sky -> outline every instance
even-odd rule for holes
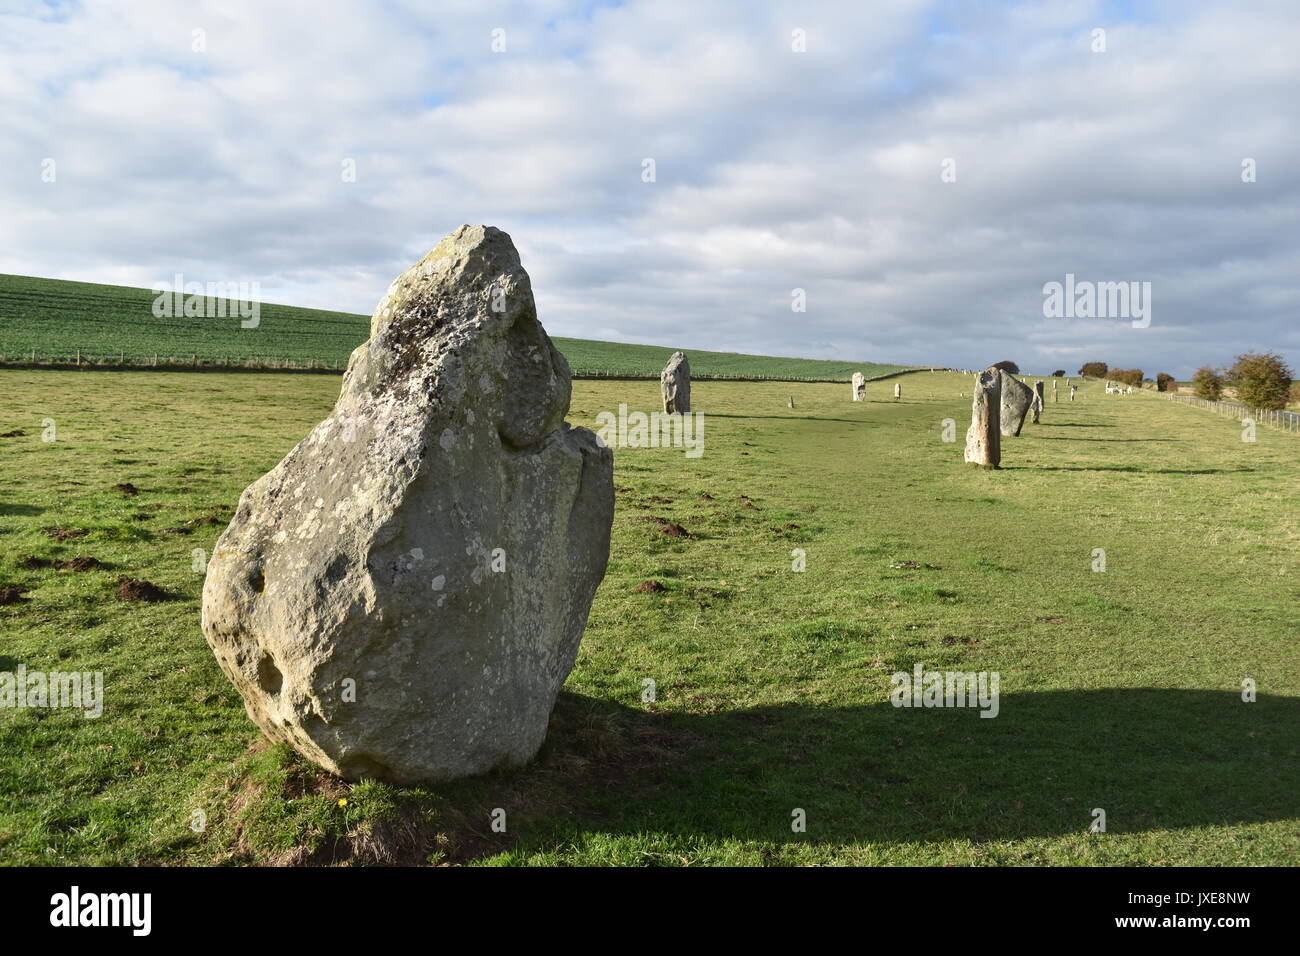
[[[461,223],[490,223],[510,233],[530,274],[541,321],[552,335],[764,354],[975,368],[1010,359],[1029,372],[1074,371],[1086,360],[1186,377],[1201,364],[1225,365],[1243,351],[1275,351],[1300,368],[1300,6],[1293,2],[839,2],[498,2],[494,0],[33,2],[0,0],[0,272],[149,287],[181,273],[188,282],[258,282],[264,301],[370,314],[391,281]],[[1150,294],[1148,315],[1047,316],[1045,286],[1075,283],[1136,283]]]

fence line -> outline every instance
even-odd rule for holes
[[[272,356],[261,356],[238,359],[223,357],[200,357],[195,353],[176,355],[152,354],[128,356],[123,349],[113,353],[94,355],[80,348],[41,357],[34,348],[30,354],[10,355],[0,353],[0,366],[27,368],[71,368],[111,370],[152,368],[171,369],[211,369],[333,372],[340,373],[346,370],[346,363],[325,362],[319,359],[297,360]],[[805,376],[782,374],[692,373],[692,381],[737,381],[848,384],[852,377]],[[605,369],[576,369],[571,372],[574,379],[607,380],[657,381],[661,373]],[[893,371],[866,378],[868,382],[926,371],[955,371],[938,367],[920,367]]]
[[[195,353],[176,355],[157,353],[141,355],[128,355],[123,351],[106,354],[94,354],[80,349],[49,355],[40,355],[34,348],[30,353],[26,352],[16,355],[0,353],[0,367],[65,369],[72,368],[109,370],[158,368],[163,369],[241,369],[331,372],[343,372],[347,365],[316,359],[291,359],[269,356],[256,356],[244,358],[214,357],[200,357]]]
[[[1214,401],[1176,393],[1163,392],[1156,394],[1170,401],[1207,409],[1225,417],[1241,420],[1247,418],[1289,432],[1300,433],[1300,414],[1283,410],[1265,409],[1253,409],[1235,402]]]

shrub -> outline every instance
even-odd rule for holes
[[[1141,387],[1143,377],[1143,373],[1141,369],[1132,369],[1128,370],[1118,369],[1109,369],[1106,377],[1119,383],[1135,387]]]
[[[1226,377],[1236,392],[1238,400],[1249,408],[1260,409],[1282,409],[1286,406],[1292,378],[1294,373],[1277,353],[1247,353],[1237,357],[1236,363],[1228,373]]]
[[[1065,370],[1057,370],[1052,373],[1052,377],[1058,378],[1067,376]]]
[[[1289,393],[1289,399],[1291,404],[1300,405],[1300,380],[1293,380],[1290,386]]]
[[[1156,390],[1161,392],[1176,391],[1177,387],[1176,379],[1173,376],[1166,373],[1158,373],[1156,377]]]
[[[1196,396],[1206,400],[1217,401],[1222,397],[1224,382],[1222,374],[1217,370],[1209,366],[1203,366],[1195,372],[1192,380],[1193,390]]]
[[[1105,378],[1109,369],[1105,362],[1087,362],[1082,365],[1078,374],[1082,376],[1097,378]]]

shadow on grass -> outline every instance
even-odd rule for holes
[[[1185,440],[1173,439],[1145,438],[1103,438],[1081,437],[1051,436],[1028,436],[1035,437],[1039,440],[1048,440],[1080,442],[1148,443],[1185,443]]]
[[[40,515],[47,509],[38,506],[0,502],[0,516],[23,516]]]
[[[665,833],[680,837],[824,843],[911,842],[959,839],[991,841],[1085,833],[1095,807],[1105,808],[1109,834],[1300,818],[1300,767],[1292,754],[1300,719],[1300,699],[1270,696],[1245,704],[1235,692],[1138,688],[1003,694],[996,719],[980,718],[978,710],[895,708],[888,703],[855,707],[773,706],[703,715],[661,714],[568,694],[562,696],[540,759],[521,771],[468,782],[490,806],[517,806],[530,818],[511,841],[482,850],[553,848],[558,832]],[[790,820],[795,807],[807,811],[807,835],[791,834]]]
[[[1103,466],[1014,466],[1002,465],[1000,470],[1053,471],[1086,472],[1118,472],[1148,474],[1190,475],[1233,474],[1253,472],[1254,468],[1224,468],[1188,469],[1142,468],[1135,466]]]
[[[712,418],[726,418],[742,420],[752,419],[790,421],[834,422],[865,426],[880,427],[882,423],[865,420],[856,420],[837,418],[809,416],[779,415],[730,414],[726,413],[706,412],[706,416]]]

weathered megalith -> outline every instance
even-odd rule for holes
[[[991,368],[975,375],[972,406],[972,421],[966,436],[965,461],[978,467],[995,468],[1000,467],[1000,436],[999,421],[1001,404],[1002,378],[998,371]]]
[[[220,665],[242,695],[249,717],[269,736],[346,778],[377,777],[400,783],[447,780],[529,761],[543,742],[557,693],[574,663],[592,600],[607,565],[613,509],[612,454],[590,431],[566,424],[571,385],[568,365],[537,320],[530,282],[508,234],[488,226],[462,226],[392,284],[372,317],[370,339],[353,352],[334,411],[270,471],[244,491],[231,523],[215,545],[202,596],[202,630]]]
[[[852,388],[852,400],[856,402],[864,401],[866,396],[866,385],[864,375],[860,372],[855,372],[852,376],[851,386]]]
[[[894,399],[897,400],[901,398],[901,383],[897,382],[894,385]]]
[[[1002,436],[1018,436],[1021,432],[1025,418],[1030,409],[1033,399],[1033,391],[1009,373],[1000,369],[1001,389],[1000,424]]]
[[[1044,382],[1041,380],[1037,380],[1033,388],[1033,397],[1031,402],[1032,414],[1032,424],[1040,424],[1040,417],[1044,404]]]
[[[690,413],[690,368],[685,352],[675,351],[661,373],[661,386],[664,409],[665,413]]]
[[[795,400],[793,396],[794,395],[790,395],[788,401],[788,408],[793,409],[796,407]]]

